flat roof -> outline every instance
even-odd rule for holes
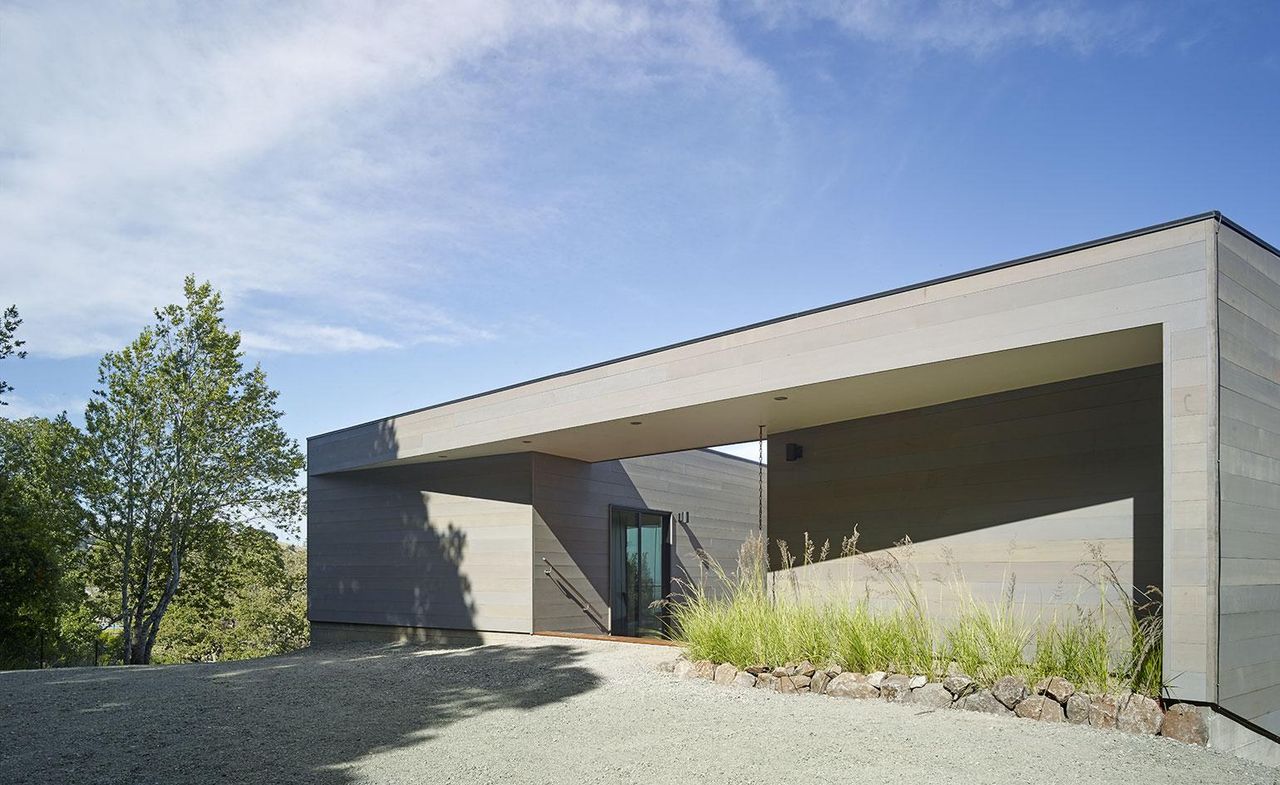
[[[572,375],[735,334],[824,312],[991,272],[1018,266],[1082,250],[1130,239],[1205,220],[1215,220],[1229,227],[1274,254],[1280,255],[1278,249],[1217,211],[1213,210],[1145,227],[976,268],[961,272],[833,303],[709,334],[503,386],[461,397],[380,417],[307,437],[309,441],[368,426],[391,419],[416,414],[555,379]]]

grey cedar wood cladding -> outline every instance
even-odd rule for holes
[[[1164,522],[1164,576],[1166,620],[1166,673],[1178,698],[1215,700],[1217,664],[1217,557],[1216,473],[1209,473],[1211,445],[1216,445],[1216,418],[1211,418],[1210,358],[1217,349],[1209,324],[1211,288],[1217,289],[1213,265],[1217,219],[1213,216],[1158,231],[1055,255],[1030,263],[937,283],[693,343],[314,438],[310,441],[311,471],[321,472],[440,451],[454,445],[484,445],[532,434],[684,407],[715,406],[717,401],[811,383],[1147,325],[1160,325],[1163,338]],[[661,449],[698,446],[667,442]]]
[[[1165,324],[1172,332],[1205,326],[1206,242],[1214,221],[1207,220],[1098,246],[781,321],[677,347],[314,438],[318,461],[312,471],[329,471],[511,439],[620,418],[699,405],[801,385],[1151,324]],[[655,452],[703,445],[670,443]],[[398,435],[393,441],[380,438],[385,431]]]
[[[1280,733],[1280,257],[1224,225],[1220,230],[1218,248],[1218,302],[1220,473],[1220,580],[1219,703],[1225,708],[1274,733]]]
[[[672,576],[698,579],[703,572],[696,551],[702,550],[730,571],[736,567],[737,553],[746,536],[757,530],[759,506],[758,464],[701,450],[596,463],[539,454],[534,455],[534,575],[533,594],[535,629],[597,633],[602,629],[544,573],[543,557],[587,600],[596,618],[607,627],[609,616],[609,538],[607,510],[610,504],[672,512],[689,511],[689,526],[674,525]]]
[[[775,435],[770,442],[770,538],[787,540],[793,553],[799,553],[806,530],[816,542],[830,541],[835,549],[857,524],[860,550],[875,553],[909,536],[915,548],[910,567],[919,570],[927,591],[943,603],[955,599],[931,580],[961,570],[971,590],[987,599],[999,599],[1006,578],[1014,578],[1017,603],[1036,613],[1071,612],[1074,602],[1093,605],[1092,587],[1077,568],[1090,557],[1087,544],[1101,545],[1125,582],[1158,586],[1162,581],[1162,369],[1156,365],[970,399],[920,409]],[[875,577],[858,565],[839,561],[826,565],[825,573]],[[803,458],[794,462],[784,461],[787,442],[803,445]]]
[[[515,632],[541,630],[596,632],[601,631],[543,573],[545,556],[575,588],[585,594],[603,622],[608,625],[608,509],[610,504],[690,513],[689,527],[676,526],[673,575],[698,575],[696,546],[731,568],[743,538],[757,527],[758,466],[707,450],[591,464],[529,453],[442,463],[420,464],[311,476],[308,508],[309,618],[314,622]]]
[[[428,465],[414,465],[310,477],[308,515],[309,617],[311,621],[520,632],[532,632],[532,610],[527,569],[532,557],[530,535],[532,516],[529,455],[516,455]]]

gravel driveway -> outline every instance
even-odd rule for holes
[[[1225,755],[1164,740],[962,712],[808,696],[789,696],[680,680],[655,668],[676,654],[671,648],[514,636],[497,645],[445,651],[374,644],[326,648],[255,661],[224,664],[0,673],[0,783],[320,783],[669,783],[1003,783],[1070,782],[1139,784],[1276,783],[1280,772]]]

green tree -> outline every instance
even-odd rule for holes
[[[229,537],[230,557],[211,564],[199,564],[192,569],[215,569],[218,574],[202,583],[215,591],[180,591],[170,609],[154,652],[155,662],[207,662],[261,657],[292,651],[307,645],[305,551],[278,542],[271,534],[258,529],[244,527]]]
[[[156,321],[120,352],[107,353],[99,365],[99,385],[86,409],[89,475],[94,479],[84,494],[91,516],[89,531],[95,541],[90,560],[90,574],[99,589],[114,596],[122,626],[122,658],[128,664],[148,664],[164,617],[186,580],[196,594],[226,571],[198,565],[214,565],[230,550],[229,539],[241,526],[268,525],[287,530],[296,525],[303,495],[295,479],[305,464],[297,443],[287,437],[279,423],[278,393],[269,387],[261,367],[245,368],[239,333],[226,329],[220,294],[188,277],[184,283],[185,303],[156,310]]]
[[[0,419],[0,666],[19,667],[82,657],[92,649],[92,635],[97,632],[88,618],[77,612],[86,602],[83,580],[78,572],[82,528],[87,515],[79,502],[82,475],[79,458],[83,435],[62,415],[52,420],[33,417],[20,420]]]
[[[27,355],[21,348],[26,342],[15,338],[16,330],[22,323],[15,305],[11,305],[0,314],[0,361],[12,355],[22,359]],[[14,388],[0,378],[0,396]],[[0,406],[8,405],[6,401],[0,400]]]

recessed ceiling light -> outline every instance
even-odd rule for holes
[[[788,400],[788,396],[782,395],[780,396],[775,396],[772,400],[779,401],[783,401]]]
[[[632,421],[631,420],[630,425],[637,426],[642,424],[642,421]]]

